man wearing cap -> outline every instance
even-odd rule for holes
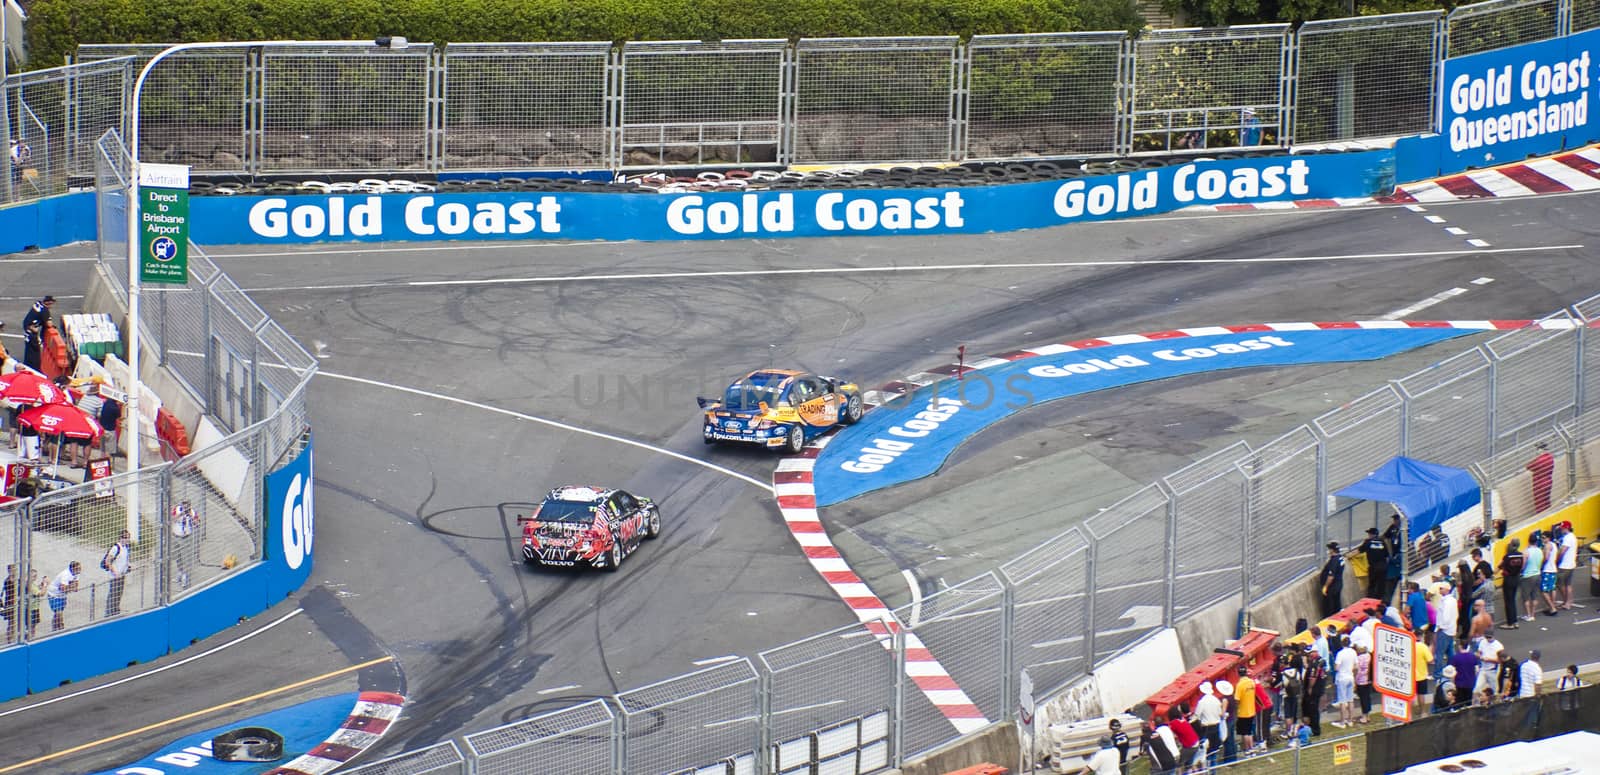
[[[1338,542],[1327,543],[1328,557],[1321,571],[1318,582],[1322,600],[1322,616],[1326,618],[1337,614],[1342,607],[1342,589],[1345,564]]]
[[[1237,742],[1237,737],[1232,727],[1236,709],[1236,698],[1234,685],[1226,680],[1219,680],[1215,685],[1215,690],[1224,707],[1223,723],[1218,732],[1222,738],[1221,763],[1228,763],[1236,760],[1238,751]]]
[[[1366,560],[1367,574],[1366,597],[1381,600],[1385,599],[1385,585],[1389,556],[1389,548],[1376,527],[1367,528],[1367,536],[1359,548]]]
[[[1384,530],[1383,537],[1388,545],[1389,553],[1385,576],[1384,601],[1389,602],[1398,589],[1401,580],[1404,575],[1403,558],[1405,548],[1404,534],[1401,514],[1395,513],[1391,515],[1391,524]]]
[[[1083,775],[1119,775],[1120,771],[1119,758],[1111,737],[1103,735],[1099,740],[1099,749],[1090,757],[1081,773]]]
[[[47,295],[33,303],[29,311],[23,319],[22,324],[25,330],[36,323],[43,329],[44,325],[51,320],[52,309],[55,302],[53,295]]]

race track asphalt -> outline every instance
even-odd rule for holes
[[[1429,207],[1492,246],[1479,250],[1401,207],[1158,218],[1000,235],[730,242],[218,248],[209,252],[272,317],[323,359],[312,397],[318,468],[317,570],[301,596],[203,645],[219,644],[309,603],[304,612],[254,639],[173,671],[36,709],[37,701],[124,677],[120,674],[0,706],[0,766],[64,747],[88,747],[39,771],[82,772],[131,760],[220,718],[207,714],[103,745],[94,742],[391,652],[403,669],[410,706],[379,751],[393,753],[682,674],[724,656],[748,656],[856,620],[803,561],[765,489],[774,461],[759,451],[702,446],[693,400],[754,367],[795,366],[874,385],[949,360],[959,344],[978,354],[1067,339],[1199,325],[1374,318],[1459,286],[1470,289],[1410,317],[1432,319],[1520,318],[1544,314],[1600,290],[1598,196],[1581,195]],[[907,599],[902,567],[927,586],[987,569],[1005,553],[918,548],[960,538],[971,511],[954,506],[995,476],[1026,483],[999,504],[1033,510],[1044,499],[1090,514],[1120,487],[1142,484],[1237,439],[1269,439],[1342,401],[1468,345],[1460,341],[1384,363],[1197,376],[1061,401],[1016,416],[974,438],[940,475],[825,510],[824,520],[878,594],[893,603]],[[515,515],[562,482],[619,485],[662,502],[666,534],[630,558],[618,574],[533,571],[514,561]],[[20,320],[24,297],[85,287],[89,263],[51,260],[91,255],[92,245],[0,260],[0,319]],[[1040,484],[1087,464],[1114,475],[1090,493]],[[1005,549],[1060,531],[1069,519],[1042,515]],[[236,716],[284,705],[301,692],[273,695],[226,711]],[[679,455],[620,443],[550,423],[628,438]],[[347,675],[317,688],[348,692],[358,681]]]

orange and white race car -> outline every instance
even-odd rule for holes
[[[808,440],[834,427],[859,421],[864,410],[861,392],[857,385],[840,379],[791,370],[766,369],[754,371],[730,385],[721,399],[698,398],[699,405],[704,410],[703,437],[704,443],[733,442],[747,443],[799,453]]]

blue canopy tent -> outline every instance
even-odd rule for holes
[[[1481,500],[1481,490],[1475,478],[1466,470],[1405,457],[1396,456],[1362,480],[1335,492],[1338,496],[1393,504],[1405,520],[1407,532],[1412,536],[1421,536],[1450,518],[1478,505]]]

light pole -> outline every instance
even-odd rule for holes
[[[131,472],[139,469],[141,452],[139,403],[141,358],[140,329],[141,248],[140,229],[140,109],[142,93],[148,76],[157,65],[174,54],[202,50],[235,49],[269,46],[312,46],[320,48],[406,49],[409,42],[403,37],[379,37],[374,41],[345,41],[315,42],[295,41],[207,42],[180,44],[165,49],[150,60],[139,73],[132,92],[128,150],[130,158],[126,206],[127,238],[127,262],[129,366],[132,376],[126,409],[134,428],[128,451],[128,467]],[[127,487],[128,502],[127,527],[133,540],[139,540],[140,493],[136,478]],[[209,411],[210,395],[202,398],[202,411]]]

